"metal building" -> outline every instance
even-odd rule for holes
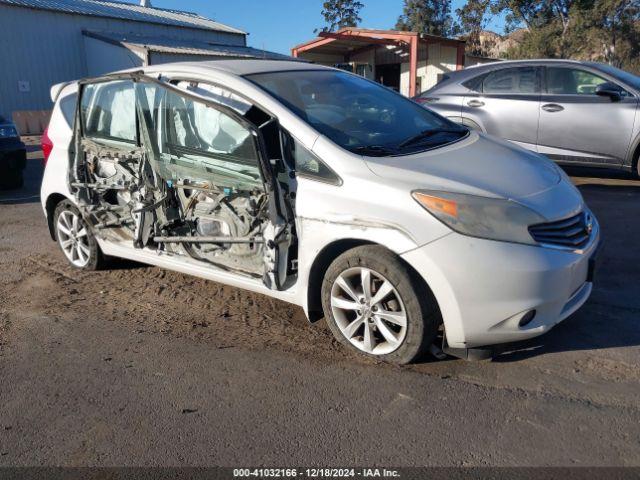
[[[95,0],[0,0],[0,116],[14,119],[23,134],[37,132],[46,124],[51,104],[49,93],[52,84],[104,73],[115,70],[174,61],[225,58],[292,58],[286,56],[247,47],[246,32],[193,13],[151,7],[149,0],[142,0],[140,5],[115,1]]]

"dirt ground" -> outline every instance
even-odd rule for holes
[[[269,298],[161,269],[120,262],[108,271],[85,273],[70,268],[48,233],[37,195],[43,168],[37,147],[33,146],[23,190],[0,193],[0,429],[0,465],[219,465],[236,466],[259,465],[640,465],[640,221],[640,183],[624,173],[595,170],[569,170],[600,222],[606,241],[593,295],[586,305],[547,335],[507,351],[490,362],[438,361],[429,358],[418,364],[400,368],[361,359],[342,350],[323,322],[309,325],[300,309]]]

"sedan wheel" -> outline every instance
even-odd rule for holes
[[[407,325],[407,315],[401,297],[389,280],[379,273],[365,267],[354,267],[346,270],[339,275],[334,282],[331,294],[331,308],[335,320],[345,338],[357,348],[369,354],[382,355],[395,351],[402,343],[406,335]]]

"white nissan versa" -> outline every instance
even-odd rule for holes
[[[52,235],[74,268],[99,269],[111,255],[184,272],[261,293],[302,306],[311,321],[324,316],[336,337],[349,348],[390,362],[408,363],[431,346],[442,330],[444,350],[462,358],[481,355],[490,345],[529,338],[544,333],[578,309],[591,294],[593,257],[599,241],[599,225],[566,175],[542,156],[456,125],[382,86],[340,70],[296,62],[235,60],[161,65],[52,87],[55,108],[44,143],[48,159],[40,196]]]

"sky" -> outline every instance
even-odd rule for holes
[[[280,53],[289,54],[292,47],[315,37],[314,30],[324,25],[321,13],[323,0],[151,0],[153,6],[194,12],[248,32],[248,45]],[[360,27],[379,29],[391,29],[402,11],[403,0],[361,0],[365,5],[360,14],[362,21]],[[487,27],[492,30],[501,32],[503,28],[499,20]],[[453,10],[464,4],[464,0],[453,0]]]

